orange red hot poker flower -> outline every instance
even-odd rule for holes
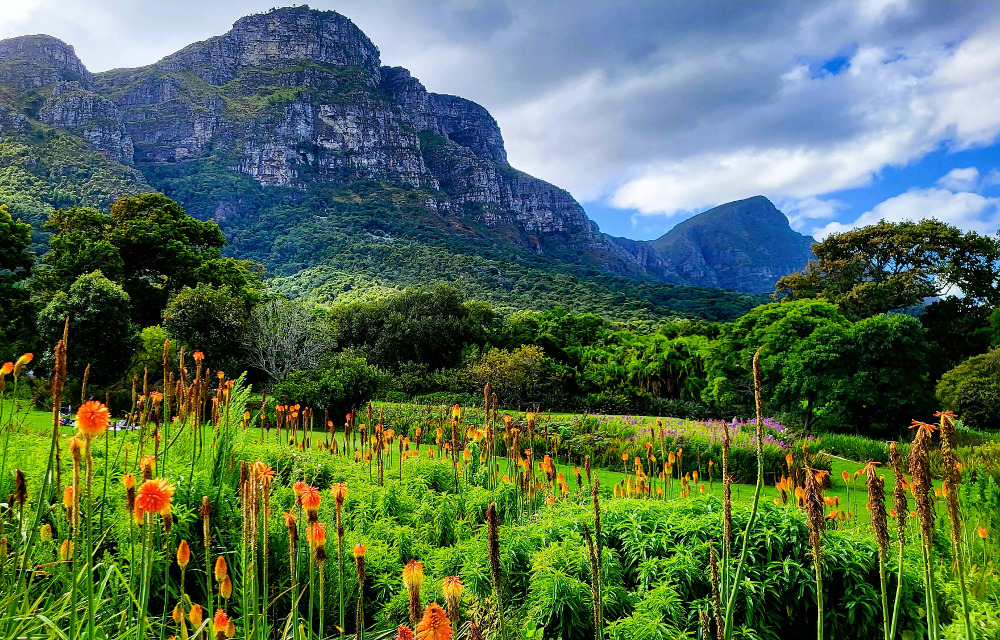
[[[78,408],[76,419],[76,426],[81,433],[88,437],[93,438],[105,433],[110,419],[110,413],[106,406],[97,401],[88,401]]]
[[[145,481],[139,488],[136,500],[136,507],[145,512],[159,513],[169,506],[172,500],[174,488],[167,480],[163,478]]]
[[[451,640],[453,636],[453,631],[451,623],[444,610],[436,603],[432,602],[426,609],[416,628],[416,636],[417,640]]]
[[[300,499],[301,505],[308,511],[314,511],[319,507],[321,500],[321,495],[318,489],[312,486],[306,485],[302,491]]]

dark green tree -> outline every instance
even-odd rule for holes
[[[90,381],[94,387],[107,387],[120,380],[128,369],[138,344],[136,326],[130,321],[130,299],[122,287],[108,279],[99,271],[79,276],[67,292],[58,292],[40,313],[38,319],[39,340],[46,346],[46,368],[51,366],[52,349],[62,336],[65,319],[69,318],[69,338],[67,352],[68,374],[76,380],[81,378],[87,365],[91,365]]]
[[[132,298],[135,316],[142,326],[158,324],[160,314],[173,294],[183,286],[193,286],[197,281],[196,272],[207,261],[219,258],[221,248],[226,244],[222,232],[215,222],[198,220],[186,214],[179,204],[158,192],[121,198],[111,206],[111,216],[114,223],[106,237],[118,250],[123,262],[123,276],[122,285]]]
[[[122,281],[124,266],[118,247],[111,243],[107,236],[114,223],[110,215],[88,207],[71,207],[53,212],[45,224],[45,228],[56,231],[49,239],[49,249],[42,259],[44,266],[36,276],[35,288],[40,292],[41,299],[47,303],[57,291],[67,291],[80,276],[99,269],[105,277],[117,282]]]
[[[349,352],[339,354],[322,366],[294,372],[274,387],[273,395],[282,402],[297,403],[321,411],[328,410],[331,416],[342,416],[371,399],[388,384],[388,376],[379,369],[368,364],[366,360],[355,353]]]
[[[46,225],[55,231],[43,261],[47,267],[38,277],[37,289],[42,300],[46,301],[59,290],[65,291],[81,274],[100,268],[107,277],[119,283],[131,296],[133,320],[140,326],[156,325],[169,299],[185,286],[194,286],[200,282],[232,286],[252,305],[260,296],[260,271],[246,262],[220,259],[220,249],[226,243],[218,224],[198,220],[186,214],[176,202],[157,192],[122,198],[113,204],[109,214],[86,208],[75,207],[55,212]]]
[[[356,302],[335,310],[334,316],[339,328],[338,338],[344,347],[357,347],[369,362],[383,368],[395,368],[406,362],[425,363],[431,370],[458,364],[463,349],[466,345],[483,343],[493,323],[493,312],[488,306],[473,301],[467,302],[457,290],[447,285],[437,285],[430,289],[419,288],[406,290],[378,300]]]
[[[937,395],[946,408],[957,413],[959,418],[969,426],[981,429],[997,429],[1000,424],[1000,349],[996,349],[969,359],[943,375],[937,386]]]
[[[722,408],[735,409],[751,407],[753,398],[751,368],[754,353],[761,346],[765,347],[761,357],[761,365],[764,378],[764,397],[771,410],[789,410],[802,413],[803,422],[809,423],[813,412],[821,403],[819,382],[808,380],[811,372],[808,366],[798,371],[794,379],[789,379],[787,368],[794,363],[810,357],[813,349],[822,346],[823,338],[810,339],[816,331],[826,330],[821,336],[833,337],[839,333],[836,328],[848,330],[851,323],[830,303],[816,299],[761,305],[733,322],[722,326],[719,337],[705,352],[708,385],[702,395],[705,401]]]
[[[185,287],[170,301],[163,313],[163,325],[171,339],[185,345],[190,351],[201,351],[205,356],[207,366],[220,369],[234,375],[245,368],[246,357],[244,343],[246,332],[247,312],[243,303],[228,286],[216,287],[206,284],[199,284],[196,288]]]
[[[929,379],[928,366],[929,346],[925,338],[925,331],[917,319],[904,314],[880,315],[859,321],[850,328],[850,348],[842,352],[840,366],[833,369],[847,373],[846,377],[830,381],[834,388],[833,399],[843,407],[845,418],[844,423],[828,425],[835,428],[873,435],[881,432],[894,436],[908,428],[912,419],[931,413],[934,408],[933,381]]]
[[[830,236],[813,247],[816,258],[803,271],[785,276],[778,281],[774,296],[794,300],[821,298],[835,303],[847,317],[857,319],[921,304],[925,298],[961,292],[971,302],[993,306],[1000,302],[1000,240],[960,229],[934,219],[927,219],[917,222],[906,221],[897,223],[882,221],[876,224]]]
[[[10,361],[27,349],[31,337],[34,322],[26,280],[31,273],[35,262],[34,255],[30,252],[31,240],[31,226],[11,217],[5,205],[0,205],[0,362]]]
[[[266,298],[263,275],[266,270],[263,266],[250,260],[240,260],[228,257],[210,259],[203,262],[194,270],[193,276],[194,282],[207,284],[217,287],[228,286],[236,297],[240,299],[248,311],[264,302]]]

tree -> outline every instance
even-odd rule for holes
[[[541,347],[534,345],[523,345],[511,351],[504,349],[491,348],[470,366],[479,389],[489,383],[503,403],[515,405],[524,400],[540,400],[532,395],[537,393],[544,371],[545,352]]]
[[[24,350],[24,346],[31,337],[33,321],[26,280],[30,276],[35,262],[34,255],[30,252],[31,240],[31,226],[11,217],[5,205],[0,205],[0,362],[10,361]]]
[[[128,368],[138,343],[137,332],[130,318],[130,299],[122,287],[106,278],[99,270],[80,276],[66,292],[58,292],[38,316],[39,339],[47,345],[46,366],[52,366],[51,350],[62,336],[66,317],[70,322],[67,361],[68,374],[77,379],[81,378],[87,365],[91,365],[90,382],[96,387],[108,386],[120,380]]]
[[[784,277],[778,281],[774,296],[792,300],[819,298],[835,302],[848,318],[859,319],[920,304],[927,298],[961,292],[968,301],[994,306],[1000,302],[1000,240],[970,232],[963,233],[960,229],[934,219],[926,219],[918,222],[880,223],[831,236],[813,247],[816,258],[804,270]]]
[[[229,257],[209,259],[203,262],[194,270],[193,280],[198,283],[204,283],[217,287],[228,286],[243,303],[248,312],[265,301],[266,296],[263,281],[263,275],[266,270],[263,265],[249,260],[240,260]]]
[[[292,371],[315,368],[334,346],[329,321],[298,303],[282,299],[278,299],[257,307],[251,312],[247,328],[247,354],[249,364],[265,373],[272,382],[284,380]]]
[[[113,204],[109,214],[86,208],[73,207],[53,213],[46,226],[56,231],[50,241],[50,248],[43,259],[48,268],[39,279],[39,289],[45,299],[68,287],[80,275],[101,267],[107,277],[121,284],[131,299],[134,320],[142,326],[156,325],[168,300],[184,286],[194,286],[199,282],[218,284],[255,285],[250,270],[236,261],[220,260],[220,249],[226,242],[216,222],[198,220],[186,214],[178,204],[162,194],[149,193],[122,198]]]
[[[928,370],[929,347],[919,320],[905,314],[879,315],[851,324],[829,302],[807,300],[763,305],[732,324],[722,326],[720,337],[708,350],[708,385],[702,398],[724,408],[752,407],[752,379],[749,373],[754,352],[763,345],[761,361],[765,407],[770,411],[787,411],[797,414],[807,429],[820,419],[828,429],[863,432],[898,431],[909,425],[910,417],[923,415],[932,408]]]
[[[159,314],[173,293],[185,285],[192,286],[196,281],[194,273],[204,262],[220,257],[220,248],[226,245],[222,232],[215,222],[198,220],[186,214],[179,204],[159,192],[121,198],[110,207],[114,223],[106,237],[119,250],[123,263],[123,288],[129,292],[144,327],[158,322]]]
[[[847,330],[851,325],[832,303],[816,300],[803,300],[760,305],[734,322],[722,326],[719,337],[705,351],[708,384],[701,397],[707,402],[726,409],[738,409],[752,406],[753,396],[751,369],[753,356],[759,347],[765,347],[761,357],[765,402],[773,408],[802,412],[803,422],[810,423],[812,412],[821,401],[816,381],[808,381],[809,372],[803,369],[793,380],[788,377],[788,366],[812,357],[812,351],[823,344],[822,336],[831,336],[840,333],[835,327]],[[813,334],[820,330],[827,331],[813,338]]]
[[[996,349],[969,359],[943,375],[937,386],[937,395],[946,408],[957,413],[960,419],[969,426],[982,429],[996,429],[1000,420],[1000,349]]]
[[[642,392],[654,398],[659,398],[698,401],[705,384],[705,372],[702,354],[708,343],[707,337],[696,335],[672,337],[661,334],[641,335],[626,330],[609,335],[604,343],[583,349],[583,377],[589,385],[599,390],[615,390],[620,396]]]
[[[600,316],[589,313],[568,313],[558,307],[544,312],[526,311],[516,312],[505,318],[496,338],[499,346],[511,349],[530,344],[541,346],[547,355],[565,365],[576,366],[580,364],[581,348],[595,344],[606,336],[608,329],[608,322]]]
[[[345,347],[357,347],[371,363],[384,368],[394,368],[406,362],[424,363],[432,370],[457,364],[465,345],[482,343],[492,325],[493,313],[488,306],[473,301],[467,302],[457,290],[447,285],[437,285],[431,289],[418,288],[406,290],[378,300],[352,303],[334,311],[334,316],[338,322],[339,339]]]
[[[917,319],[903,314],[881,314],[860,321],[852,326],[850,348],[842,353],[840,370],[850,374],[841,380],[834,380],[833,400],[843,406],[845,424],[835,426],[873,435],[878,432],[900,433],[909,426],[911,419],[930,413],[934,408],[932,383],[928,375],[928,361],[929,347],[925,337],[925,331]]]
[[[216,288],[206,284],[200,284],[195,288],[185,287],[172,299],[163,312],[163,325],[171,339],[182,343],[192,352],[197,350],[203,353],[209,366],[235,372],[243,368],[245,361],[244,341],[246,329],[247,313],[242,301],[236,297],[228,286]]]
[[[42,259],[45,268],[38,274],[36,285],[46,301],[58,291],[66,291],[79,276],[99,269],[105,277],[120,283],[124,273],[124,266],[119,250],[107,237],[114,223],[111,215],[86,207],[71,207],[54,211],[45,224],[45,228],[55,230],[49,241],[49,249]]]

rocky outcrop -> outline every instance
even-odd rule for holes
[[[420,132],[428,131],[447,138],[471,151],[478,157],[507,165],[507,158],[501,133],[497,123],[485,108],[471,101],[456,96],[428,93],[420,81],[412,77],[409,71],[401,67],[381,67],[381,87],[403,106],[408,117]]]
[[[683,282],[694,285],[729,289],[751,293],[773,292],[775,283],[782,276],[802,269],[812,257],[812,238],[800,234],[791,229],[787,218],[764,196],[754,197],[721,205],[682,222],[662,237],[649,243],[663,259],[675,265]]]
[[[84,90],[77,82],[60,82],[55,85],[50,96],[39,109],[38,120],[52,126],[62,128],[81,136],[110,158],[127,165],[132,165],[134,151],[131,137],[127,133],[123,120],[114,104],[109,100],[91,91]]]
[[[374,86],[378,84],[380,60],[378,48],[347,18],[333,11],[317,11],[304,6],[283,8],[241,18],[227,34],[193,44],[162,60],[158,66],[166,70],[192,71],[211,85],[222,85],[235,79],[244,69],[256,67],[263,68],[280,67],[289,62],[308,60],[339,67],[354,67],[363,71],[364,81]]]
[[[28,128],[28,119],[24,114],[17,113],[10,109],[0,105],[0,136],[7,134],[23,132]]]
[[[133,145],[115,104],[95,92],[93,77],[76,55],[72,46],[49,36],[24,36],[0,41],[0,85],[7,89],[9,102],[45,124],[67,130],[81,136],[109,158],[127,165],[133,162]],[[10,89],[17,90],[16,96]]]
[[[22,91],[50,87],[60,82],[76,82],[85,90],[93,90],[93,77],[76,55],[73,47],[56,38],[45,35],[11,37],[0,42],[0,84]]]

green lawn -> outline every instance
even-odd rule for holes
[[[10,436],[11,446],[5,447],[7,454],[5,469],[19,468],[25,471],[30,482],[39,477],[44,469],[50,442],[51,414],[21,406],[16,413],[15,428],[11,433],[0,436],[5,439]],[[863,475],[854,479],[854,473],[864,465],[833,457],[831,478],[832,486],[824,492],[824,496],[839,499],[839,506],[828,508],[849,512],[853,517],[839,526],[867,526],[871,518],[866,508],[867,496]],[[129,449],[135,451],[136,433],[111,433],[105,445],[108,456],[115,462],[120,462]],[[610,493],[612,488],[627,476],[622,470],[601,468],[594,470],[604,489]],[[706,493],[722,498],[722,485],[716,471],[714,482],[710,482],[704,469],[698,483],[692,483],[694,492],[700,493],[702,487]],[[749,484],[734,484],[733,499],[739,502],[749,502],[752,498],[754,487]],[[571,488],[575,490],[576,482],[572,470],[574,465],[568,464],[562,459],[556,459],[557,470],[563,472]],[[774,480],[766,477],[762,500],[772,502],[781,494],[774,486]],[[663,488],[665,495],[679,499],[680,483],[676,478],[669,488],[657,479],[656,486]],[[884,466],[879,471],[886,476],[886,492],[891,494],[895,481],[891,468]],[[424,409],[391,404],[391,409],[398,409],[400,414]],[[73,432],[73,427],[60,427],[61,440],[63,444]],[[287,446],[286,442],[278,443],[272,430],[268,437],[273,446]],[[317,431],[311,433],[314,442],[326,437],[324,433]],[[552,414],[552,419],[569,419],[573,414]],[[4,407],[5,417],[11,411],[12,403],[6,400]],[[849,485],[843,481],[842,474],[845,470],[852,480]],[[386,421],[391,423],[395,411],[387,410]],[[337,435],[340,448],[344,446],[343,433]],[[391,465],[395,468],[397,455],[394,448]],[[643,423],[652,422],[654,418],[637,418]],[[794,494],[789,494],[789,504],[794,504]],[[501,474],[506,472],[501,462]],[[104,451],[99,451],[96,455],[104,455]],[[421,450],[428,448],[426,442]]]

